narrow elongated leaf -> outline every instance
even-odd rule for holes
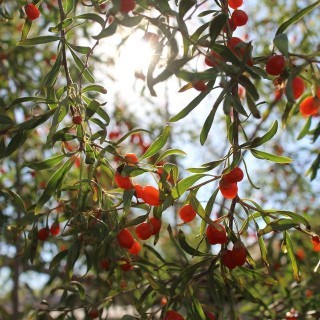
[[[215,224],[215,223],[211,221],[211,220],[207,214],[205,210],[202,206],[201,204],[196,197],[192,191],[189,196],[190,202],[190,203],[194,209],[201,218],[203,220],[207,223],[210,224]]]
[[[100,40],[100,39],[108,37],[112,35],[116,32],[118,24],[114,22],[106,28],[101,31],[97,36],[91,36],[96,40]]]
[[[59,53],[54,64],[49,72],[46,76],[43,85],[46,87],[51,87],[55,84],[61,68],[62,56],[59,51]]]
[[[309,6],[304,8],[289,19],[280,25],[276,33],[277,34],[283,33],[289,26],[295,23],[305,16],[307,14],[310,12],[319,5],[320,5],[320,1],[317,1],[315,2]]]
[[[286,230],[284,233],[284,241],[287,251],[291,264],[292,269],[293,271],[294,279],[298,282],[302,281],[301,280],[300,276],[299,267],[297,263],[293,246],[290,235],[289,234]]]
[[[28,137],[30,133],[30,131],[21,131],[14,135],[13,137],[7,146],[5,155],[6,157],[10,155],[20,147],[24,144]]]
[[[306,136],[308,133],[310,129],[312,121],[312,117],[307,117],[305,124],[299,134],[297,138],[297,140],[299,140]]]
[[[31,28],[32,24],[32,20],[28,19],[25,20],[22,30],[21,39],[21,40],[25,40],[27,37]]]
[[[86,120],[90,119],[97,111],[100,107],[101,106],[99,102],[95,99],[91,101],[86,108]]]
[[[196,0],[181,0],[179,4],[179,14],[182,19],[188,11],[196,4]]]
[[[281,156],[276,155],[261,151],[255,149],[251,149],[253,150],[250,150],[253,156],[259,159],[263,159],[271,161],[276,163],[287,164],[285,163],[290,163],[293,161],[292,159],[287,157]]]
[[[91,48],[89,47],[83,46],[79,46],[71,44],[72,43],[67,43],[67,46],[71,48],[73,50],[79,53],[84,54],[88,54],[91,50]]]
[[[278,48],[279,51],[286,57],[288,57],[289,51],[289,44],[288,46],[289,41],[288,40],[288,36],[284,33],[280,33],[276,35],[276,36],[273,40],[274,45]]]
[[[40,36],[38,37],[21,40],[15,45],[20,46],[32,46],[42,44],[44,44],[61,40],[61,38],[56,36]]]
[[[68,27],[73,23],[73,19],[69,18],[65,20],[61,23],[60,23],[54,27],[50,27],[48,30],[48,31],[54,33],[58,33],[62,31],[60,30],[64,30]]]
[[[51,168],[56,165],[60,163],[65,157],[65,156],[63,153],[62,155],[58,155],[45,160],[34,162],[30,162],[24,163],[24,166],[28,167],[35,170],[42,170]]]
[[[98,92],[103,94],[107,94],[107,90],[102,86],[100,85],[96,85],[97,84],[93,85],[89,85],[84,88],[83,87],[82,93],[91,92],[91,91]]]
[[[166,143],[168,139],[170,134],[171,128],[170,126],[166,126],[163,133],[154,141],[143,155],[142,154],[141,160],[149,158],[156,154]]]
[[[228,20],[228,14],[224,13],[218,15],[211,21],[209,29],[209,33],[212,45],[213,44],[214,44],[217,38],[222,30],[226,24],[226,23]]]
[[[26,211],[26,209],[23,201],[21,197],[16,192],[11,189],[7,188],[4,188],[3,191],[9,194],[11,198],[12,198],[18,209],[25,213]]]
[[[201,252],[200,251],[196,249],[191,247],[186,241],[185,236],[182,230],[180,229],[178,233],[178,240],[181,247],[185,252],[192,256],[204,256],[208,254]]]
[[[42,103],[53,104],[56,102],[53,100],[48,100],[47,98],[41,97],[20,97],[22,98],[18,98],[11,102],[8,107],[9,107],[21,104],[21,103],[30,102],[32,101],[36,103]]]
[[[71,53],[73,57],[75,63],[77,67],[83,75],[86,80],[92,83],[96,82],[95,81],[95,80],[84,64],[81,60],[76,54],[73,50],[70,50]]]
[[[155,164],[157,164],[162,160],[171,155],[186,155],[186,154],[183,150],[177,149],[171,149],[167,150],[160,155],[155,162]]]
[[[275,279],[271,277],[258,272],[256,270],[252,269],[249,269],[241,266],[237,268],[239,270],[248,277],[252,279],[254,279],[260,282],[262,282],[271,285],[277,285],[278,283],[279,282]]]
[[[59,185],[61,185],[64,179],[66,174],[68,173],[72,166],[75,160],[75,157],[71,157],[54,173],[48,182],[47,186],[46,187],[36,205],[35,210],[35,214],[39,214],[43,206],[52,196],[54,192],[55,192]]]
[[[273,231],[284,231],[292,228],[297,226],[298,224],[297,222],[291,219],[287,219],[281,218],[270,222],[266,227],[260,230],[259,229],[258,236],[261,236],[268,233],[269,233]]]
[[[261,137],[254,138],[251,144],[249,145],[254,148],[255,148],[262,145],[263,144],[272,139],[277,132],[278,128],[278,122],[276,121],[275,120],[273,124],[271,127],[266,134],[265,134]]]
[[[75,17],[74,19],[82,19],[94,21],[100,24],[102,28],[103,26],[104,28],[105,23],[104,19],[100,16],[98,14],[92,13],[85,13],[87,14],[82,14]]]

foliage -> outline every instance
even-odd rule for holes
[[[268,0],[244,6],[249,16],[248,25],[233,31],[232,10],[226,0],[205,1],[101,0],[41,0],[34,3],[41,12],[40,17],[30,20],[24,10],[25,1],[14,1],[0,1],[1,30],[0,139],[1,174],[0,178],[1,260],[2,270],[9,270],[11,282],[4,290],[3,298],[11,303],[10,307],[0,306],[1,318],[60,319],[78,319],[80,311],[87,318],[107,319],[115,306],[132,306],[121,319],[165,319],[169,311],[177,311],[187,319],[242,319],[279,319],[318,318],[320,310],[318,280],[319,222],[316,218],[318,203],[314,196],[319,186],[315,183],[320,160],[316,146],[320,133],[318,119],[320,105],[318,52],[313,39],[318,36],[316,11],[320,1],[278,4]],[[136,35],[150,52],[149,64],[135,71],[133,88],[117,86],[120,53]],[[178,211],[185,205],[196,212],[197,218],[184,224]],[[316,109],[307,114],[299,106],[306,97],[311,97]],[[285,65],[268,67],[270,56],[280,56]],[[38,278],[23,286],[23,278],[33,274]],[[298,88],[295,80],[299,75],[304,87]],[[27,294],[38,307],[27,304]],[[138,56],[127,56],[133,65]],[[152,223],[163,223],[159,232]],[[310,177],[311,182],[303,178],[305,171]],[[61,227],[53,232],[52,225]],[[226,262],[230,253],[232,262]]]

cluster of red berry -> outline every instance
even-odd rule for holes
[[[56,236],[59,234],[60,230],[60,226],[58,222],[56,222],[51,225],[50,229],[47,227],[42,228],[38,230],[38,232],[37,236],[38,240],[43,241],[47,240],[47,239],[51,233],[52,236]]]
[[[236,167],[228,173],[223,175],[219,182],[219,187],[220,191],[224,197],[228,199],[232,199],[236,197],[238,192],[238,188],[237,183],[241,181],[243,181],[242,180],[244,176],[243,172],[240,167]]]

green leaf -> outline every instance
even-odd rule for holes
[[[279,156],[265,152],[254,149],[252,149],[250,150],[253,156],[259,159],[263,159],[271,161],[277,163],[285,164],[287,163],[291,163],[293,160],[290,158],[282,156]]]
[[[260,236],[269,233],[273,231],[284,231],[295,227],[299,225],[298,224],[297,221],[291,219],[281,218],[270,222],[266,227],[260,230],[259,229],[258,236]]]
[[[10,155],[20,147],[24,144],[30,134],[30,131],[21,131],[14,135],[7,147],[5,155],[6,157]]]
[[[261,258],[264,263],[267,266],[265,267],[269,267],[269,264],[267,258],[267,250],[264,240],[262,236],[260,236],[259,235],[258,240],[261,256]]]
[[[144,222],[148,218],[149,214],[148,212],[147,214],[138,216],[138,217],[124,224],[123,228],[125,228],[135,226]],[[133,194],[134,193],[131,193],[131,198]]]
[[[54,33],[58,33],[62,31],[60,30],[64,30],[68,27],[73,23],[73,19],[69,18],[65,20],[54,27],[50,27],[48,30],[48,31]]]
[[[94,99],[95,100],[93,100],[87,105],[86,110],[85,120],[87,121],[89,119],[94,115],[101,106],[101,105],[98,101]]]
[[[9,108],[13,106],[18,105],[25,102],[30,102],[32,101],[36,103],[41,103],[52,104],[57,103],[53,100],[49,100],[43,97],[20,97],[22,98],[18,98],[11,102],[8,107]]]
[[[119,20],[121,19],[115,19],[115,21],[113,23],[115,22],[120,25],[130,28],[132,28],[139,24],[143,18],[143,16],[137,15],[139,16],[132,17],[128,17],[125,19]]]
[[[79,53],[84,54],[89,54],[87,53],[91,52],[91,48],[89,47],[84,46],[80,46],[74,45],[70,43],[66,43],[68,47],[69,47],[73,50]]]
[[[46,187],[36,205],[35,210],[35,214],[39,214],[43,206],[52,196],[54,192],[55,192],[59,185],[61,185],[66,175],[72,167],[75,160],[75,157],[71,157],[54,173],[48,182],[47,186]]]
[[[89,85],[84,88],[83,87],[82,93],[91,92],[91,91],[98,92],[103,94],[107,94],[107,88],[106,90],[103,86],[99,85],[96,85],[96,84],[94,85]]]
[[[49,270],[51,270],[56,267],[58,263],[67,256],[68,252],[68,250],[66,250],[59,252],[51,261],[49,266]]]
[[[27,162],[23,164],[25,166],[35,170],[39,170],[48,169],[53,167],[60,163],[66,156],[63,153],[62,155],[58,155],[48,159],[40,161],[34,162]]]
[[[114,22],[106,28],[101,31],[97,36],[91,36],[96,40],[100,40],[100,39],[108,37],[112,35],[116,32],[118,24]]]
[[[209,31],[211,42],[211,44],[214,44],[217,38],[222,30],[226,24],[228,20],[228,14],[224,13],[217,15],[211,22],[210,24]]]
[[[298,282],[300,282],[301,281],[299,269],[296,259],[295,254],[292,243],[291,238],[288,232],[286,230],[284,233],[284,243],[286,247],[287,252],[290,260],[292,269],[293,271],[294,279]]]
[[[166,143],[168,139],[170,134],[171,128],[170,126],[166,126],[162,134],[154,141],[143,155],[142,154],[141,160],[149,158],[156,154]]]
[[[73,57],[75,63],[77,67],[83,75],[86,80],[92,83],[96,82],[95,81],[93,77],[87,68],[81,60],[75,53],[74,51],[70,49],[70,51]]]
[[[251,82],[249,78],[243,75],[242,74],[239,78],[239,82],[242,86],[246,88],[247,91],[255,101],[259,99],[259,94],[255,85]]]
[[[205,256],[208,254],[198,251],[198,250],[191,247],[186,241],[185,236],[182,230],[180,229],[178,233],[178,240],[181,247],[185,252],[192,256]]]
[[[32,24],[32,20],[28,19],[26,19],[24,23],[22,31],[21,40],[25,40],[27,37],[31,28]]]
[[[239,270],[248,277],[252,279],[257,280],[257,282],[262,282],[271,285],[277,285],[278,283],[279,282],[275,279],[264,274],[260,273],[253,269],[249,269],[241,266],[237,268]]]
[[[283,33],[289,26],[299,21],[304,16],[310,12],[320,4],[320,1],[317,1],[315,2],[309,6],[304,8],[289,19],[280,25],[276,33],[277,34]]]
[[[182,19],[188,11],[195,5],[196,5],[196,0],[181,0],[179,4],[179,15]]]
[[[250,147],[255,148],[262,145],[268,141],[272,139],[277,132],[278,128],[278,122],[276,121],[275,120],[273,124],[271,127],[266,134],[265,134],[261,137],[257,137],[253,139],[250,145]]]
[[[150,131],[143,129],[135,129],[131,130],[124,135],[119,139],[116,141],[116,145],[118,145],[129,137],[136,133],[141,132],[146,132],[150,133]]]
[[[207,223],[210,224],[215,224],[209,217],[206,212],[204,208],[203,208],[201,204],[196,197],[192,191],[189,196],[190,203],[194,209],[201,218],[203,220]]]
[[[202,173],[210,171],[218,166],[223,162],[225,161],[225,159],[222,159],[208,163],[202,165],[202,167],[198,168],[188,168],[187,170],[193,173]]]
[[[281,215],[289,217],[293,220],[292,221],[296,222],[296,224],[300,224],[300,223],[306,226],[306,227],[309,231],[311,228],[311,227],[307,219],[303,216],[294,212],[283,210],[265,210],[266,213],[269,213],[273,215]]]
[[[32,46],[40,44],[44,44],[57,41],[60,41],[61,39],[60,37],[52,36],[42,36],[38,37],[21,40],[15,45],[20,46]]]
[[[80,19],[91,20],[96,22],[100,24],[102,28],[104,27],[105,23],[104,19],[100,16],[98,14],[90,13],[85,13],[87,14],[82,14],[75,17],[74,19]]]
[[[203,146],[206,141],[208,136],[208,134],[212,126],[213,121],[217,110],[225,95],[225,90],[223,90],[220,94],[218,98],[216,100],[207,118],[206,119],[201,131],[200,136],[200,142]]]
[[[283,33],[278,33],[273,40],[273,42],[274,44],[283,55],[288,58],[289,52],[289,48],[288,43],[289,43],[288,39],[287,34]]]
[[[255,118],[260,119],[261,117],[259,110],[257,108],[256,104],[254,100],[251,96],[252,95],[248,94],[246,95],[247,103],[248,107],[250,111]]]
[[[177,149],[171,149],[164,151],[157,159],[154,164],[157,164],[162,160],[171,155],[187,155],[183,150]]]
[[[65,2],[64,0],[65,14],[67,17],[74,9],[76,4],[75,0],[66,0]]]
[[[85,300],[86,294],[85,290],[81,283],[77,281],[72,281],[71,280],[70,285],[76,286],[74,287],[77,287],[78,293],[81,300]]]
[[[25,213],[26,211],[26,209],[23,201],[21,197],[16,192],[11,189],[7,188],[3,188],[2,191],[3,191],[10,195],[14,202],[17,206],[17,207],[20,211]]]
[[[51,87],[55,84],[61,68],[62,56],[60,51],[54,63],[54,64],[49,72],[46,76],[43,83],[44,87]]]
[[[77,240],[73,242],[67,251],[68,252],[67,261],[67,266],[66,264],[67,270],[67,274],[72,270],[78,258],[80,253],[81,245],[80,241],[77,241]]]
[[[310,129],[312,121],[312,117],[307,117],[305,124],[299,134],[297,138],[297,140],[299,140],[306,136],[308,133]]]

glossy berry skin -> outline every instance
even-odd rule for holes
[[[143,187],[140,185],[136,184],[135,186],[134,184],[135,193],[137,198],[142,198],[143,191]]]
[[[184,320],[184,318],[181,314],[177,312],[172,310],[168,310],[164,318],[164,320]]]
[[[120,230],[117,236],[118,241],[120,246],[124,248],[130,249],[134,243],[134,239],[131,233],[128,229],[124,228],[125,229]]]
[[[152,206],[156,206],[160,205],[160,195],[159,190],[152,186],[148,185],[144,187],[142,191],[140,191],[141,195],[141,199],[146,203]]]
[[[138,238],[142,240],[146,240],[150,238],[152,236],[153,228],[152,224],[150,224],[146,222],[140,224],[136,227],[135,232]]]
[[[297,76],[298,77],[293,78],[292,83],[292,87],[294,99],[298,99],[303,93],[305,89],[305,87],[303,79]]]
[[[133,255],[138,255],[142,248],[140,243],[139,242],[135,240],[132,246],[129,250],[129,253]]]
[[[234,246],[232,250],[233,253],[232,254],[234,260],[237,266],[241,266],[245,263],[246,259],[247,252],[246,248],[242,242],[241,241],[237,241],[234,245]]]
[[[228,0],[228,6],[233,9],[236,9],[243,5],[243,0]]]
[[[149,219],[150,225],[151,223],[153,228],[152,235],[155,235],[159,233],[161,228],[162,223],[161,219],[158,219],[154,217],[152,217]]]
[[[25,5],[24,9],[25,9],[26,14],[29,20],[33,21],[40,17],[40,12],[37,6],[31,3],[30,3],[26,5]]]
[[[50,231],[51,235],[56,236],[58,235],[60,231],[60,227],[59,223],[53,223],[50,228]]]
[[[206,90],[207,88],[207,87],[204,81],[200,80],[194,83],[193,84],[194,89],[198,90],[196,91],[201,91],[201,92]]]
[[[311,116],[316,114],[319,112],[320,104],[320,100],[318,97],[308,96],[300,103],[300,113],[304,116]]]
[[[270,56],[266,64],[266,72],[270,75],[276,76],[281,74],[283,71],[285,67],[285,59],[283,55],[272,55],[274,56]]]
[[[219,183],[219,187],[220,191],[225,198],[228,199],[233,199],[237,196],[238,190],[237,183],[231,183],[225,182],[222,178]]]
[[[137,156],[133,153],[127,153],[124,157],[125,160],[130,164],[137,164],[139,161]]]
[[[314,237],[313,235],[311,239],[313,246],[313,250],[316,252],[320,252],[320,237],[316,235],[314,235]]]
[[[38,232],[37,238],[39,239],[37,240],[44,241],[49,237],[50,233],[49,229],[47,228],[41,228]]]
[[[215,67],[219,65],[223,60],[223,58],[217,53],[213,51],[210,51],[207,56],[206,54],[205,60],[205,64],[210,67]]]
[[[80,125],[82,122],[82,117],[79,115],[75,116],[72,118],[73,123],[77,125]]]
[[[228,173],[224,175],[223,176],[222,178],[224,182],[230,183],[234,183],[242,181],[244,174],[241,168],[237,167],[236,167]]]
[[[118,187],[124,189],[132,189],[133,187],[133,185],[130,177],[122,176],[117,170],[114,177],[114,180]]]
[[[227,241],[227,236],[226,231],[223,225],[219,224],[218,223],[219,228],[213,225],[208,225],[207,229],[206,230],[206,234],[208,243],[212,245],[219,244],[225,244]]]
[[[242,10],[236,10],[232,13],[231,18],[231,20],[234,26],[237,27],[243,26],[247,23],[248,19],[248,16],[246,12]]]
[[[185,204],[179,211],[179,215],[180,217],[185,223],[190,222],[196,217],[196,211],[194,209],[190,204]]]
[[[228,250],[224,250],[221,254],[221,263],[225,266],[230,269],[233,269],[237,266],[233,257],[233,253],[232,250],[226,249]]]
[[[206,312],[206,316],[208,320],[215,320],[216,319],[214,314],[210,312]]]
[[[130,11],[134,10],[134,9],[136,5],[136,1],[134,0],[120,0],[120,11],[125,13],[129,13]]]

